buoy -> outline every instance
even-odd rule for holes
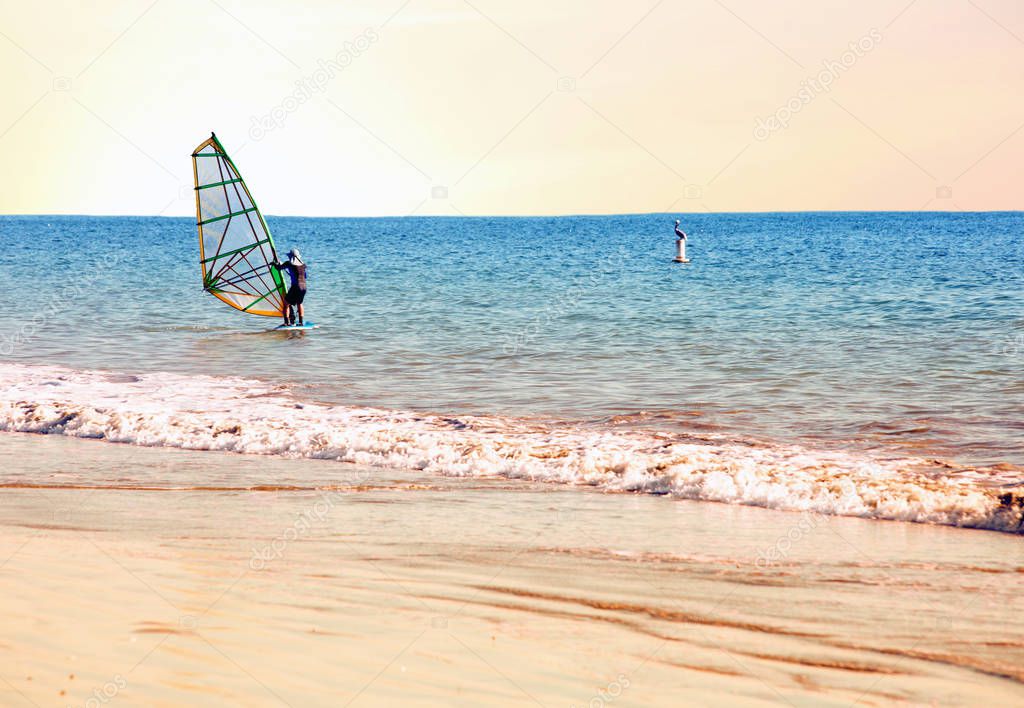
[[[686,240],[681,238],[676,240],[677,248],[677,254],[673,261],[679,263],[689,263],[690,261],[686,256]]]

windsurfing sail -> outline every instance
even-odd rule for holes
[[[255,315],[280,317],[285,308],[283,279],[280,272],[270,264],[277,262],[277,253],[269,230],[237,168],[216,136],[211,133],[211,137],[197,147],[192,154],[194,173],[202,275],[204,290],[236,309]]]

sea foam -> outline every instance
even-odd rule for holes
[[[920,459],[871,457],[865,454],[706,436],[700,439],[659,431],[600,429],[564,421],[541,421],[494,416],[449,416],[358,407],[330,406],[302,400],[286,388],[255,380],[156,373],[133,376],[41,366],[0,364],[0,427],[1,431],[64,435],[138,445],[336,460],[365,466],[413,469],[437,475],[495,477],[592,486],[605,490],[666,494],[681,498],[791,510],[1020,532],[1023,512],[1005,485],[1012,481],[972,469],[937,468]]]

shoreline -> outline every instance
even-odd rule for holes
[[[373,468],[417,470],[440,477],[500,478],[576,486],[813,513],[986,529],[1019,535],[1024,527],[1024,505],[1020,497],[1021,469],[953,468],[922,457],[865,454],[785,443],[759,443],[705,432],[688,434],[659,430],[544,423],[538,420],[497,416],[452,416],[363,407],[316,404],[298,397],[285,387],[251,379],[186,376],[168,373],[128,375],[50,367],[5,365],[3,370],[15,381],[0,391],[0,431],[99,439],[138,446],[233,452],[273,457],[330,460]],[[211,481],[198,474],[195,485],[208,486]]]

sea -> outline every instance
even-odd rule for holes
[[[685,500],[1020,532],[1024,463],[1024,214],[1015,213],[789,213],[684,215],[690,264],[675,263],[674,215],[354,218],[266,217],[280,252],[298,246],[310,268],[305,317],[321,327],[309,332],[274,332],[278,321],[239,313],[203,292],[194,219],[153,217],[0,216],[0,274],[7,285],[0,294],[0,432],[67,435],[114,443],[356,463],[364,467],[417,470],[433,476],[486,477],[588,487],[615,494],[653,494]],[[0,472],[0,484],[34,484],[31,466]],[[62,483],[88,484],[92,466],[66,470]]]

